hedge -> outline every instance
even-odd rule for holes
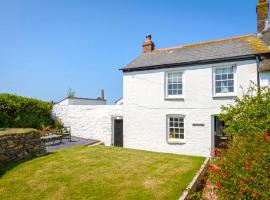
[[[219,118],[224,121],[227,127],[225,130],[226,133],[232,135],[233,139],[229,144],[227,150],[221,152],[221,157],[216,159],[213,164],[209,169],[209,178],[211,185],[214,185],[216,189],[215,192],[220,200],[248,199],[270,199],[270,88],[263,88],[258,94],[256,86],[253,86],[243,98],[237,99],[235,105],[221,107],[223,111]]]
[[[39,129],[45,126],[52,126],[54,122],[53,121],[51,116],[52,104],[48,102],[43,101],[36,99],[23,97],[11,94],[0,94],[0,128],[34,128]]]

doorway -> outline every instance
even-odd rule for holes
[[[213,138],[213,147],[216,148],[225,148],[227,147],[227,143],[230,137],[227,135],[226,135],[224,131],[225,127],[225,123],[218,118],[217,116],[213,116],[213,133],[214,131]]]
[[[114,118],[113,119],[113,146],[119,147],[123,147],[123,119],[120,117],[116,117]]]
[[[224,133],[225,123],[220,120],[219,119],[217,116],[214,116],[214,140],[215,148],[219,147],[220,143],[223,142],[223,138],[225,134]]]

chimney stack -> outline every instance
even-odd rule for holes
[[[147,53],[152,52],[155,48],[155,46],[153,42],[152,41],[152,37],[149,33],[146,37],[146,39],[144,43],[143,44],[143,53]]]
[[[101,90],[101,95],[96,98],[98,100],[105,100],[104,89]]]
[[[101,99],[104,100],[105,99],[104,90],[103,88],[101,91]]]
[[[268,0],[259,0],[259,4],[258,2],[256,9],[257,13],[257,27],[258,33],[261,33],[267,28],[268,24],[269,7],[269,3]]]

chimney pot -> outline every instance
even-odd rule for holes
[[[147,34],[146,37],[146,39],[142,46],[143,48],[143,53],[147,53],[152,52],[155,48],[155,46],[153,42],[152,43],[152,38],[151,34]]]

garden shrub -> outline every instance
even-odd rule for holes
[[[220,158],[217,158],[209,169],[209,184],[214,185],[218,199],[224,199],[228,200],[233,199],[270,199],[270,88],[264,88],[257,92],[257,86],[252,86],[244,97],[236,100],[236,104],[222,107],[223,112],[220,114],[219,118],[224,121],[227,127],[224,132],[231,135],[233,139],[228,143],[228,149],[223,151]]]
[[[14,128],[35,128],[40,129],[41,127],[54,125],[54,122],[51,117],[52,104],[47,102],[31,98],[28,98],[10,94],[0,94],[0,127],[5,128],[11,127]]]

